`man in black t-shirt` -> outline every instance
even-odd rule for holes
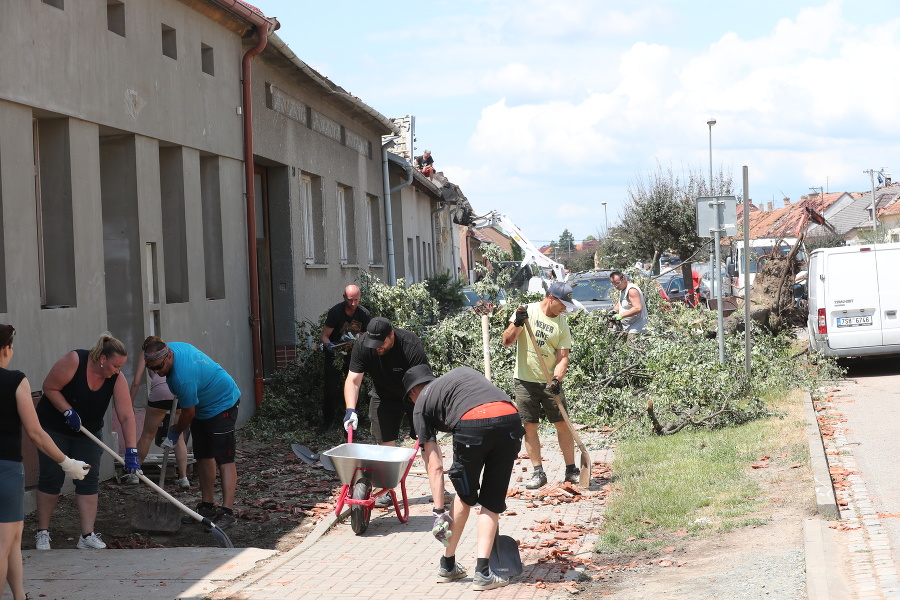
[[[514,464],[520,450],[525,431],[516,407],[507,395],[488,381],[481,373],[469,367],[457,367],[436,380],[428,364],[410,367],[403,380],[409,399],[414,403],[413,420],[419,438],[434,501],[433,514],[435,521],[432,533],[446,545],[438,571],[438,581],[447,582],[466,577],[466,571],[455,559],[456,549],[472,506],[480,504],[476,553],[476,572],[473,577],[473,590],[480,591],[508,585],[509,579],[491,571],[489,560],[498,525],[499,516],[506,508],[506,496]],[[435,437],[438,431],[453,432],[453,460],[448,475],[457,492],[448,515],[443,504],[444,492],[443,455]]]
[[[322,422],[316,433],[323,433],[332,427],[340,418],[343,409],[342,394],[342,385],[347,375],[349,364],[348,356],[354,340],[364,331],[370,320],[370,312],[360,304],[361,292],[357,285],[347,285],[343,294],[344,301],[332,307],[327,314],[320,338],[324,356],[324,387],[321,407],[322,411]],[[342,366],[339,368],[333,363],[337,352],[343,355]]]
[[[347,410],[344,419],[344,426],[346,430],[352,425],[355,429],[359,423],[356,408],[363,375],[367,373],[371,377],[374,389],[371,393],[369,412],[374,437],[378,444],[393,446],[398,438],[403,415],[412,416],[412,405],[403,401],[406,395],[402,380],[403,376],[411,366],[429,364],[421,341],[413,332],[393,327],[388,319],[376,317],[371,319],[366,331],[354,346],[351,355],[349,369],[344,388],[344,398]]]

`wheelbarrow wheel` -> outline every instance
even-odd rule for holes
[[[353,504],[350,507],[351,529],[358,535],[362,535],[367,529],[371,515],[371,509],[366,506]],[[361,478],[355,484],[353,488],[351,498],[355,500],[365,500],[369,498],[372,490],[372,485],[367,478]]]

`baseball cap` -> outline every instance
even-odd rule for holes
[[[555,282],[550,285],[547,294],[553,296],[562,302],[568,311],[576,311],[584,307],[572,299],[573,290],[572,286],[564,282]]]
[[[436,379],[429,364],[420,364],[409,368],[404,375],[402,382],[407,396],[411,390],[418,385],[424,383],[428,383]]]
[[[364,347],[372,349],[378,349],[383,345],[386,339],[393,331],[393,327],[388,319],[381,317],[376,317],[371,319],[367,327],[365,338],[362,343]]]

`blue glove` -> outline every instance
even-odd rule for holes
[[[450,543],[449,539],[451,534],[450,529],[453,520],[448,512],[440,512],[434,511],[433,515],[435,519],[431,532],[434,537],[446,547],[448,547]]]
[[[352,427],[354,430],[358,428],[358,419],[357,410],[348,408],[346,411],[345,416],[343,420],[343,425],[346,432]]]
[[[81,420],[79,416],[75,410],[71,408],[63,412],[66,424],[71,428],[76,431],[81,431]]]
[[[141,471],[140,465],[138,461],[138,456],[137,449],[133,447],[130,447],[126,449],[124,460],[125,464],[124,467],[125,472],[131,474],[135,474]]]
[[[170,448],[174,448],[179,440],[180,434],[175,432],[174,426],[169,428],[166,439],[162,441],[161,446],[163,449]]]

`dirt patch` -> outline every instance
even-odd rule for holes
[[[289,446],[294,441],[315,448],[327,449],[345,441],[337,430],[319,438],[311,434],[305,439],[280,439],[262,442],[253,439],[242,429],[238,432],[237,451],[238,482],[234,510],[238,520],[225,531],[235,547],[252,547],[285,551],[299,544],[320,519],[334,509],[333,501],[340,487],[338,478],[318,465],[308,465],[296,457]],[[165,501],[145,484],[123,485],[112,480],[101,483],[96,528],[110,548],[189,547],[218,545],[201,524],[182,525],[176,533],[162,533],[139,531],[132,526],[132,518],[136,512],[144,511],[148,501]],[[62,496],[50,523],[53,548],[74,548],[80,531],[79,518],[73,494]],[[189,490],[178,490],[173,487],[174,479],[167,479],[166,491],[191,508],[195,508],[200,499],[199,484],[194,473]],[[23,548],[34,549],[35,516],[32,512],[26,519]],[[159,469],[148,468],[147,477],[158,483]],[[216,500],[221,500],[221,493],[217,485]]]

